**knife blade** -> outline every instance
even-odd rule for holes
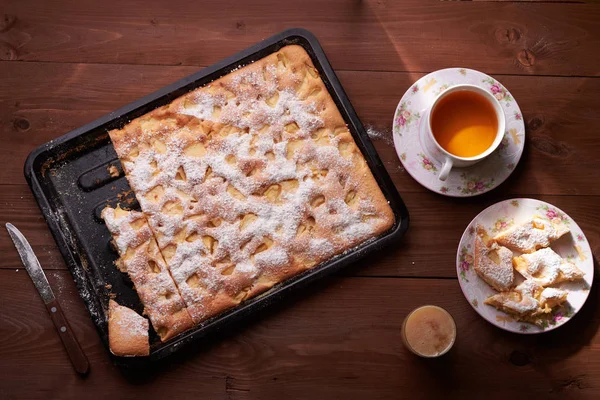
[[[29,243],[22,233],[11,223],[6,223],[6,228],[18,252],[24,266],[40,295],[59,334],[59,336],[69,356],[74,369],[81,375],[85,375],[89,369],[89,363],[64,315],[60,306],[54,295],[39,261]]]

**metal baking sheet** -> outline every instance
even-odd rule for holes
[[[407,229],[409,221],[408,211],[384,167],[316,38],[305,29],[290,29],[276,35],[214,65],[170,85],[35,149],[29,156],[25,164],[25,176],[37,201],[103,341],[108,350],[107,306],[110,296],[116,296],[119,303],[141,312],[143,307],[129,279],[114,266],[117,254],[110,244],[111,236],[100,217],[100,211],[108,204],[114,205],[118,203],[137,210],[138,205],[125,177],[107,132],[123,126],[130,121],[226,74],[235,69],[260,59],[290,44],[298,44],[307,51],[347,124],[394,213],[396,221],[389,231],[274,287],[265,293],[206,321],[193,329],[181,334],[165,343],[161,342],[152,330],[150,335],[151,351],[149,356],[140,358],[112,357],[118,365],[133,366],[156,361],[230,323],[244,318],[288,293],[310,282],[333,272],[402,237]],[[117,175],[111,167],[117,168]]]

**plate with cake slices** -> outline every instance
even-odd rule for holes
[[[563,211],[552,205],[539,200],[519,198],[502,201],[487,208],[474,218],[466,229],[460,241],[456,257],[458,279],[464,295],[475,310],[490,323],[508,331],[526,334],[541,333],[555,329],[570,320],[586,302],[593,279],[593,259],[589,243],[578,224]]]

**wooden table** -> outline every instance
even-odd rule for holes
[[[462,296],[455,272],[456,247],[463,229],[474,216],[490,204],[512,197],[531,197],[550,202],[569,213],[585,231],[596,259],[600,253],[600,186],[597,181],[600,152],[600,5],[559,2],[449,2],[418,0],[328,0],[238,2],[230,0],[94,1],[0,0],[0,222],[12,221],[29,238],[91,363],[91,374],[84,380],[75,375],[48,316],[4,229],[0,236],[0,398],[200,398],[204,399],[381,398],[485,398],[600,398],[600,297],[596,280],[586,305],[572,321],[557,331],[533,337],[506,333],[481,319]],[[385,138],[374,143],[410,211],[411,227],[403,242],[311,287],[306,293],[289,298],[247,323],[172,358],[153,370],[124,374],[112,365],[24,179],[21,168],[31,149],[288,27],[306,27],[318,37],[364,124],[384,133]],[[404,171],[390,142],[392,115],[399,99],[412,82],[431,71],[452,66],[470,67],[493,75],[509,88],[522,108],[528,134],[523,159],[509,180],[489,194],[469,199],[449,199],[425,190]],[[457,320],[458,338],[454,349],[445,358],[431,362],[415,358],[400,343],[399,327],[408,311],[426,302],[445,306]]]

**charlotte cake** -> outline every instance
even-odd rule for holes
[[[301,46],[291,45],[191,92],[109,133],[124,170],[162,255],[194,323],[199,323],[258,294],[287,279],[388,230],[394,223],[393,213],[309,56]]]

